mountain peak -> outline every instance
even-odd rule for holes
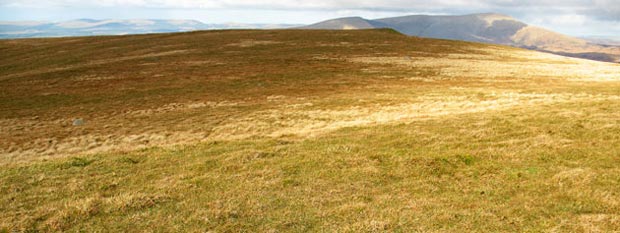
[[[385,27],[380,24],[376,22],[359,17],[345,17],[343,18],[339,18],[325,21],[304,27],[302,28],[309,29],[318,29],[339,30],[344,30],[367,29],[380,28]]]
[[[483,17],[499,17],[512,18],[511,16],[504,14],[492,12],[488,12],[486,13],[472,14],[475,15]]]
[[[335,20],[365,20],[364,18],[357,16],[350,16],[352,17],[346,17],[338,18]]]
[[[495,21],[504,20],[513,21],[517,21],[517,20],[510,16],[502,14],[494,13],[483,13],[481,14],[477,14],[473,15],[476,16],[480,19],[486,21],[487,25],[488,26],[492,26]]]
[[[330,20],[304,27],[308,29],[358,29],[381,28],[390,28],[407,35],[413,36],[467,41],[500,44],[521,47],[562,54],[567,56],[582,57],[605,61],[620,61],[620,48],[610,48],[589,44],[584,40],[574,38],[547,30],[531,26],[505,14],[492,13],[486,13],[463,15],[415,15],[369,20],[358,17],[352,17]]]

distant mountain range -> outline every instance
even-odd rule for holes
[[[620,62],[620,42],[608,39],[595,38],[585,39],[572,37],[541,28],[528,25],[509,16],[491,13],[477,14],[455,16],[442,16],[416,15],[372,20],[356,17],[334,19],[302,27],[304,29],[326,29],[339,30],[385,28],[391,28],[408,35],[413,36],[432,38],[458,40],[498,44],[514,46],[569,56],[609,62]]]
[[[616,37],[594,36],[589,36],[587,37],[580,37],[583,39],[588,41],[592,43],[607,45],[611,45],[620,46],[620,36]]]
[[[0,22],[0,39],[17,38],[82,36],[103,35],[114,35],[177,32],[200,30],[225,29],[267,29],[286,28],[347,30],[358,29],[391,28],[407,35],[431,38],[458,40],[508,45],[569,56],[611,62],[620,62],[620,41],[615,38],[604,37],[578,38],[568,36],[538,27],[532,26],[505,15],[492,13],[455,16],[445,16],[415,15],[371,20],[358,17],[353,17],[334,19],[306,26],[290,24],[207,24],[194,20],[159,20],[155,19],[141,20],[104,20],[82,19],[60,22]]]
[[[0,38],[21,38],[44,37],[82,36],[103,35],[113,35],[136,34],[153,33],[176,32],[216,29],[233,29],[254,28],[267,29],[297,27],[301,25],[269,24],[239,24],[235,23],[223,24],[205,24],[199,21],[193,20],[156,20],[151,19],[147,20],[105,20],[79,19],[77,20],[58,22],[0,22]]]

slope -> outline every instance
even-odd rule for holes
[[[329,20],[315,24],[309,25],[300,28],[305,29],[322,29],[341,30],[364,29],[368,29],[383,28],[387,26],[383,24],[378,22],[364,19],[360,17],[348,17],[346,18],[341,18]]]
[[[379,26],[370,26],[365,28],[392,28],[407,35],[431,38],[458,40],[508,45],[564,55],[612,62],[620,62],[620,47],[594,44],[582,39],[575,38],[537,27],[531,26],[505,15],[492,13],[477,14],[454,16],[439,16],[417,15],[371,20],[367,20],[360,18],[355,18],[356,21],[363,21],[367,25],[381,25]],[[339,29],[345,28],[346,20],[338,19],[312,25],[306,28]]]
[[[150,19],[133,19],[129,20],[107,19],[103,20],[85,19],[79,19],[70,21],[54,22],[22,22],[0,21],[0,39],[19,38],[54,37],[79,36],[108,35],[142,34],[149,33],[178,32],[213,29],[227,29],[260,28],[269,29],[280,28],[293,27],[298,25],[258,24],[237,24],[233,23],[217,24],[207,24],[194,20],[172,20]]]
[[[0,44],[0,232],[27,231],[71,231],[104,232],[164,231],[168,232],[379,231],[473,232],[612,231],[619,229],[620,195],[619,158],[620,66],[497,45],[408,37],[390,30],[327,31],[323,30],[237,30],[125,36],[4,40]]]

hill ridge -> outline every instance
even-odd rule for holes
[[[499,44],[531,49],[574,57],[610,62],[620,62],[620,46],[595,44],[586,40],[569,36],[536,26],[526,24],[508,15],[490,12],[486,13],[459,15],[409,15],[394,17],[374,19],[366,19],[359,17],[349,17],[327,20],[301,28],[306,29],[321,29],[346,30],[380,28],[391,28],[409,36],[468,41],[486,43]],[[598,56],[590,56],[594,53],[599,54]]]

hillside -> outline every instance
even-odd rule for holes
[[[620,47],[600,45],[586,40],[568,36],[538,27],[528,25],[509,16],[491,13],[477,14],[455,16],[439,16],[417,15],[370,20],[359,18],[334,19],[304,27],[308,29],[356,29],[356,27],[344,27],[351,24],[347,21],[354,19],[358,22],[364,22],[364,26],[359,29],[380,28],[391,28],[408,35],[421,37],[469,41],[507,45],[554,53],[573,57],[577,57],[610,62],[620,62]]]
[[[505,46],[404,36],[390,29],[376,30],[235,30],[120,36],[0,40],[0,210],[0,232],[82,232],[224,232],[235,231],[260,232],[372,232],[376,231],[427,232],[612,232],[620,229],[620,65],[579,59]]]
[[[284,28],[297,26],[299,25],[257,24],[239,24],[235,23],[219,24],[207,24],[194,20],[178,20],[144,19],[124,20],[112,19],[98,20],[92,19],[80,19],[60,22],[40,22],[36,21],[30,22],[22,22],[0,21],[0,39],[21,38],[56,37],[79,36],[139,34],[173,32],[180,32],[201,30],[257,28],[265,29]]]
[[[338,30],[343,30],[366,29],[370,29],[385,28],[388,26],[374,21],[364,19],[360,17],[350,17],[346,18],[342,18],[330,20],[315,24],[302,27],[303,28],[315,29]]]
[[[620,46],[620,37],[599,37],[593,36],[595,37],[585,37],[581,39],[583,39],[591,42],[592,43],[605,45]]]

